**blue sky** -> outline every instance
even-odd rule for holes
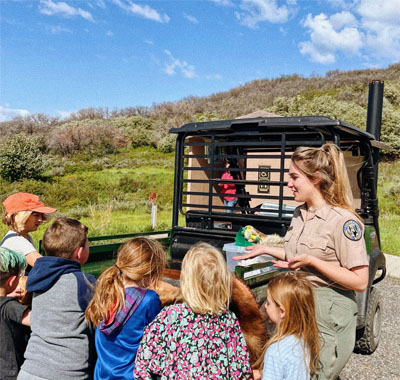
[[[330,70],[345,70],[384,67],[400,61],[400,0],[176,0],[141,1],[127,0],[0,0],[0,121],[9,120],[14,116],[40,112],[61,117],[83,108],[95,107],[122,108],[133,106],[150,106],[154,103],[178,100],[188,96],[205,96],[232,88],[256,79],[272,78],[295,73],[305,76],[323,75]]]

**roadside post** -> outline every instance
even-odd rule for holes
[[[151,223],[152,229],[156,229],[157,225],[157,204],[155,203],[156,199],[156,194],[155,192],[151,192],[153,193],[148,198],[152,200],[151,219]]]

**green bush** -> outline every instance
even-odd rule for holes
[[[129,117],[120,117],[112,120],[112,124],[116,127],[123,131],[126,137],[130,142],[132,147],[149,146],[154,146],[154,137],[155,127],[152,120],[148,119],[138,116],[133,116]]]
[[[157,143],[157,149],[161,151],[163,153],[169,153],[174,152],[176,143],[176,136],[171,134],[168,134],[160,139]]]
[[[37,137],[29,136],[22,134],[17,134],[6,140],[0,149],[0,175],[8,181],[12,182],[24,179],[39,179],[47,167],[46,157],[41,150],[41,143]]]

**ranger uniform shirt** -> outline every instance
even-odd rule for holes
[[[339,207],[334,207],[326,204],[317,210],[306,220],[306,210],[305,203],[295,209],[290,226],[285,236],[285,244],[284,244],[286,259],[302,254],[306,254],[310,255],[337,266],[349,269],[360,266],[368,266],[369,262],[366,251],[364,236],[364,225],[349,211]],[[328,286],[344,289],[342,286],[336,284],[312,267],[304,267],[300,269],[310,274],[306,277],[316,286]]]

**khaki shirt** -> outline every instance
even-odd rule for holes
[[[284,248],[285,248],[286,259],[302,254],[308,254],[330,263],[339,267],[344,267],[348,269],[359,266],[364,266],[369,264],[364,238],[364,226],[352,213],[344,209],[326,204],[309,217],[305,222],[306,214],[305,204],[295,209],[290,226],[285,236]],[[317,286],[333,286],[338,288],[345,289],[341,286],[337,285],[312,267],[303,267],[302,270],[310,274],[306,277]]]

